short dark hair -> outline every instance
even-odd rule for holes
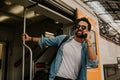
[[[79,22],[82,21],[86,22],[88,25],[88,31],[92,30],[91,29],[91,24],[87,18],[85,17],[83,17],[76,20],[76,24],[77,26]]]

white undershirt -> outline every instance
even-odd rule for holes
[[[80,68],[81,62],[81,50],[82,46],[81,48],[81,43],[78,42],[73,39],[74,40],[72,40],[64,45],[63,48],[63,55],[62,60],[63,58],[61,65],[57,74],[57,76],[67,78],[73,79],[77,79],[78,73]]]

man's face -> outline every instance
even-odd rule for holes
[[[86,35],[88,34],[84,33],[88,31],[88,24],[86,22],[82,21],[81,20],[78,24],[78,26],[75,30],[75,35],[79,38],[86,38],[88,36]]]

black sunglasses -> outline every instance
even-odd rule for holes
[[[82,25],[77,25],[76,28],[80,28],[80,26],[82,30],[85,30],[86,28],[86,26]]]

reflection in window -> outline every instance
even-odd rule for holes
[[[96,46],[96,41],[95,32],[93,31],[91,31],[91,40],[92,46],[94,50],[94,51],[97,55]]]
[[[6,44],[4,42],[0,42],[0,80],[6,80],[5,77],[7,76],[5,76],[7,72],[8,71],[4,71],[7,70],[7,67],[4,66],[6,65],[5,61],[6,57],[5,59],[5,53],[6,47],[5,49]]]
[[[97,53],[97,52],[96,48],[97,50],[96,45],[96,40],[95,33],[92,29],[91,34],[91,39],[92,47],[95,53],[96,55]],[[86,68],[90,68],[92,67],[88,67]]]
[[[99,19],[99,23],[100,35],[109,40],[110,40],[119,45],[120,43],[120,34],[116,29],[115,31],[114,26],[112,26],[104,22],[103,20]]]
[[[1,44],[0,44],[0,80],[3,78],[1,78],[2,76],[2,54],[3,50],[2,52],[3,45]]]

